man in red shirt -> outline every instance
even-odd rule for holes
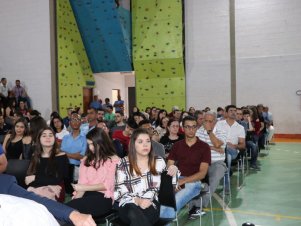
[[[138,128],[138,126],[134,120],[130,119],[126,122],[125,130],[117,130],[113,132],[112,138],[115,139],[119,140],[123,147],[123,150],[127,156],[128,150],[128,146],[130,141],[130,137],[134,129]]]
[[[177,165],[180,172],[181,172],[181,176],[178,182],[178,186],[176,196],[176,202],[178,212],[183,207],[195,197],[199,195],[201,190],[201,180],[205,178],[209,166],[211,162],[211,153],[210,148],[208,144],[200,140],[196,137],[197,123],[196,118],[188,116],[183,119],[183,126],[185,135],[185,139],[177,142],[174,144],[169,155],[167,164],[168,170],[175,165]],[[168,207],[162,206],[160,216],[164,218],[170,218],[174,217],[174,213],[173,209]]]

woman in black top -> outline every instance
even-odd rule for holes
[[[16,122],[13,129],[12,129],[11,133],[7,134],[4,139],[3,145],[4,151],[6,154],[7,159],[30,159],[31,157],[30,153],[31,137],[29,136],[28,125],[26,120],[22,118],[21,118],[16,121]]]
[[[49,127],[40,131],[38,135],[36,145],[32,159],[27,173],[29,175],[25,178],[25,182],[28,186],[36,188],[52,185],[55,186],[50,188],[54,190],[60,189],[59,195],[55,198],[59,201],[64,201],[64,194],[65,196],[64,187],[64,180],[68,175],[68,159],[65,153],[59,151],[56,146],[54,133],[52,129]]]
[[[179,126],[179,121],[172,119],[171,118],[168,122],[167,127],[167,131],[165,135],[160,139],[160,143],[164,145],[166,155],[168,155],[174,143],[178,141],[183,139],[184,137],[183,135],[179,134],[179,130],[180,124]]]

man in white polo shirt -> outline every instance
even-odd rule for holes
[[[245,131],[243,126],[236,122],[236,106],[234,105],[228,105],[226,108],[226,119],[217,122],[217,126],[221,127],[227,133],[226,152],[227,161],[228,169],[230,170],[232,160],[236,158],[240,150],[246,149],[245,148]],[[228,183],[227,178],[226,179],[226,183]]]
[[[220,181],[223,177],[227,169],[225,162],[225,150],[227,134],[225,130],[219,126],[216,125],[217,120],[216,113],[211,111],[209,111],[204,113],[204,116],[202,126],[197,130],[196,135],[199,139],[205,142],[210,146],[211,152],[211,164],[208,169],[209,185],[210,189],[210,193],[205,192],[202,196],[203,200],[202,204],[205,209],[208,205],[210,200],[210,196],[214,193]],[[200,208],[200,200],[198,199],[190,202],[190,205],[194,205],[195,207]],[[191,214],[190,220],[198,216],[195,214]]]

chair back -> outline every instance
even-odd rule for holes
[[[169,175],[167,175],[167,171],[165,171],[161,173],[161,181],[159,193],[158,195],[159,203],[162,205],[174,208],[176,212],[176,202],[174,188],[172,182],[172,177]]]
[[[23,187],[25,187],[25,178],[27,173],[28,167],[29,169],[30,160],[29,160],[10,159],[8,161],[7,168],[5,172],[6,174],[15,176],[19,185]]]

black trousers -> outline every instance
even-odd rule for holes
[[[69,164],[68,176],[69,177],[65,179],[65,190],[67,194],[72,194],[74,190],[71,184],[72,183],[74,183],[73,179],[74,173],[74,171],[75,165],[71,164]]]
[[[105,198],[103,193],[94,191],[88,191],[87,193],[86,191],[82,198],[78,198],[72,200],[65,205],[67,205],[77,210],[82,213],[86,214],[90,214],[94,217],[97,217],[105,214],[111,210],[112,208],[112,199],[110,198]]]
[[[158,202],[154,201],[156,205],[156,209],[152,206],[146,209],[143,209],[133,203],[127,204],[121,207],[118,207],[118,212],[119,216],[123,222],[130,225],[131,226],[151,226],[155,224],[158,221],[160,213],[160,207]]]

